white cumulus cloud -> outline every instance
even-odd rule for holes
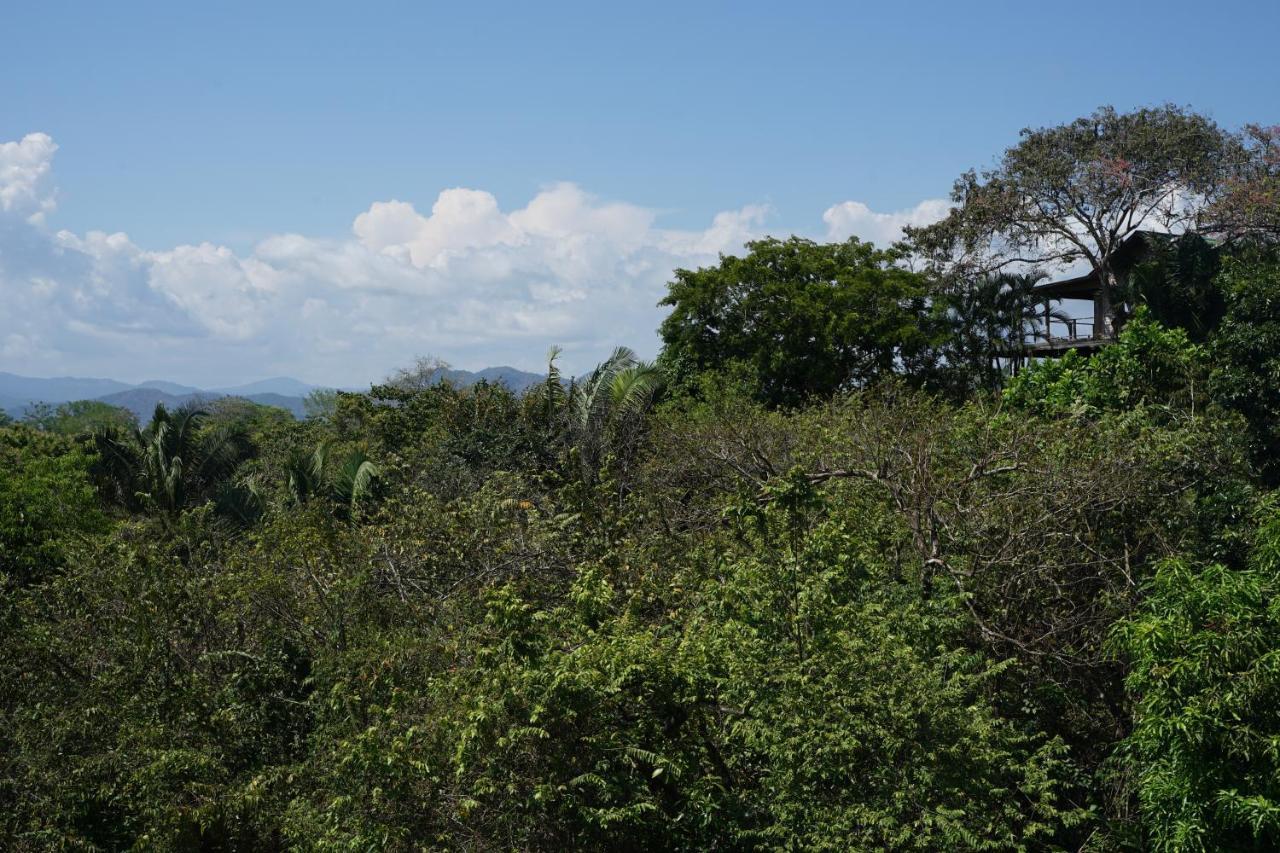
[[[604,200],[569,182],[547,186],[521,206],[506,209],[492,193],[474,188],[446,188],[423,211],[406,200],[377,201],[354,217],[349,236],[325,239],[290,233],[273,235],[242,254],[211,242],[145,251],[124,233],[55,231],[49,221],[56,212],[53,161],[57,146],[47,134],[34,133],[0,148],[0,370],[37,375],[73,373],[131,379],[162,378],[219,385],[281,374],[336,384],[361,384],[381,377],[419,355],[435,354],[467,368],[508,363],[533,370],[551,343],[564,346],[566,370],[585,371],[618,344],[629,344],[648,357],[657,354],[656,329],[666,311],[657,306],[674,269],[714,263],[718,254],[740,252],[745,241],[762,236],[768,209],[760,204],[719,212],[702,228],[663,228],[657,211],[625,202]],[[887,245],[904,224],[928,223],[946,214],[947,202],[931,200],[905,211],[881,214],[854,200],[831,207],[823,216],[829,240],[854,235]]]
[[[42,133],[31,133],[19,141],[0,143],[0,211],[7,214],[14,213],[38,221],[55,207],[54,195],[46,183],[51,170],[52,158],[57,147],[49,135]]]
[[[944,218],[952,207],[952,203],[944,199],[927,199],[911,208],[894,212],[877,212],[861,201],[846,201],[827,208],[822,217],[827,226],[827,240],[844,240],[851,236],[874,243],[883,248],[888,246],[902,237],[902,229],[906,226],[919,226],[931,224]]]
[[[71,372],[137,379],[152,376],[219,384],[281,373],[337,383],[365,383],[426,352],[443,356],[463,366],[509,363],[533,369],[551,343],[564,345],[567,369],[583,371],[620,342],[654,355],[660,301],[673,268],[708,263],[760,232],[767,210],[759,205],[720,213],[704,229],[660,229],[655,211],[631,204],[598,199],[571,182],[548,186],[521,207],[505,210],[491,192],[463,187],[443,190],[425,214],[405,200],[378,201],[355,217],[348,238],[319,239],[299,234],[275,234],[243,254],[209,242],[148,252],[123,233],[53,231],[45,218],[55,210],[51,175],[56,144],[45,134],[0,145],[0,291],[8,309],[0,314],[0,369],[42,375]]]

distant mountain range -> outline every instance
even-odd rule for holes
[[[229,394],[198,390],[194,392],[177,394],[164,391],[152,386],[133,388],[93,399],[129,410],[142,421],[148,419],[154,411],[157,404],[164,404],[166,408],[173,409],[190,404],[198,404],[222,398],[238,397],[260,404],[286,409],[296,418],[304,418],[304,397],[283,395],[271,393],[239,394]]]
[[[149,380],[135,385],[110,379],[67,377],[38,378],[0,372],[0,408],[14,417],[20,417],[30,405],[41,402],[55,404],[78,400],[96,400],[127,409],[144,421],[160,402],[169,408],[227,397],[240,397],[257,403],[286,409],[299,419],[304,416],[303,400],[313,391],[325,388],[286,377],[272,378],[237,386],[204,389],[164,380]],[[441,376],[456,384],[466,386],[482,380],[506,385],[514,391],[521,392],[545,379],[543,375],[526,372],[510,367],[490,367],[479,371],[447,370]]]
[[[519,393],[546,380],[546,375],[528,372],[507,366],[485,368],[474,372],[464,370],[450,369],[443,371],[443,378],[457,385],[465,387],[480,381],[484,381],[495,384],[503,384],[513,391]]]

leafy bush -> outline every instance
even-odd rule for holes
[[[1280,842],[1280,634],[1280,517],[1273,508],[1259,533],[1253,560],[1243,569],[1171,558],[1158,568],[1141,611],[1118,627],[1114,643],[1132,662],[1126,684],[1136,699],[1134,729],[1125,746],[1152,850],[1274,849]]]

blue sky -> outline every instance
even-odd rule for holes
[[[671,268],[705,263],[761,233],[885,239],[907,218],[934,215],[959,171],[989,163],[1026,126],[1064,122],[1107,102],[1122,108],[1168,101],[1189,105],[1234,128],[1246,121],[1280,122],[1279,3],[1125,3],[537,4],[341,3],[46,3],[9,5],[0,68],[0,194],[0,290],[13,310],[0,317],[0,370],[41,374],[67,372],[225,384],[285,372],[313,381],[365,382],[425,352],[469,368],[502,362],[537,368],[548,343],[564,343],[571,368],[585,367],[620,342],[654,355],[657,302]]]

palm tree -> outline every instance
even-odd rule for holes
[[[330,442],[321,442],[310,454],[296,450],[286,465],[288,490],[295,504],[305,504],[316,498],[329,500],[340,513],[347,517],[353,515],[359,505],[373,494],[380,471],[363,450],[356,448],[336,460],[332,454]]]
[[[958,366],[963,363],[981,387],[998,387],[1006,366],[1025,358],[1029,336],[1047,333],[1043,304],[1035,297],[1034,289],[1040,277],[1030,275],[996,274],[976,278],[947,294],[941,301],[945,323],[952,328],[953,347],[948,359]],[[1070,319],[1060,309],[1049,310],[1050,322]]]
[[[217,496],[226,489],[236,468],[252,454],[253,448],[243,427],[229,424],[203,429],[205,413],[195,408],[183,407],[171,412],[159,403],[146,427],[129,430],[108,426],[96,430],[92,437],[99,456],[98,482],[119,504],[130,509],[141,509],[167,516],[177,515],[186,507]]]
[[[552,345],[549,350],[547,356],[547,376],[539,392],[545,426],[550,428],[553,424],[567,399],[567,393],[565,384],[557,363],[562,351],[561,347]]]
[[[607,360],[598,365],[581,383],[574,383],[569,390],[567,403],[570,437],[580,456],[584,472],[589,479],[594,479],[608,456],[614,455],[628,461],[640,437],[645,416],[657,400],[664,385],[661,370],[652,364],[638,360],[632,350],[619,346]]]

